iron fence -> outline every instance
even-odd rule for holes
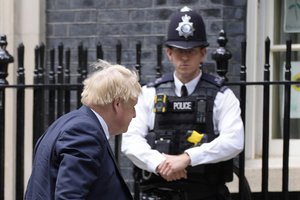
[[[4,175],[5,137],[8,133],[5,129],[5,112],[11,112],[6,110],[5,101],[7,89],[16,91],[16,149],[15,194],[17,200],[23,199],[24,191],[24,121],[28,117],[25,112],[25,95],[30,89],[33,93],[33,114],[32,118],[33,128],[33,145],[47,127],[56,119],[60,116],[80,106],[80,96],[82,88],[82,82],[86,77],[88,73],[88,50],[79,44],[77,53],[78,63],[77,74],[73,75],[70,74],[70,49],[65,50],[63,44],[60,44],[58,48],[58,65],[55,67],[55,49],[50,49],[48,58],[45,54],[45,45],[41,44],[35,48],[35,57],[34,78],[33,85],[25,84],[24,53],[24,44],[18,45],[17,66],[17,84],[10,84],[6,81],[7,73],[7,65],[13,61],[6,50],[6,44],[2,38],[0,42],[1,47],[0,58],[0,200],[4,200]],[[267,200],[271,198],[268,190],[269,156],[269,136],[270,132],[269,128],[270,98],[270,85],[284,86],[284,92],[283,144],[282,193],[282,199],[288,200],[290,195],[288,188],[289,164],[288,160],[289,156],[290,126],[290,117],[291,85],[300,84],[300,81],[291,81],[291,40],[287,41],[286,61],[285,72],[285,80],[279,81],[270,81],[270,66],[269,62],[270,46],[270,41],[267,37],[265,44],[264,80],[260,82],[250,82],[246,80],[247,75],[246,64],[246,41],[242,42],[241,47],[241,55],[240,80],[236,82],[228,81],[225,83],[230,86],[237,86],[239,89],[239,98],[241,103],[242,117],[246,127],[245,114],[246,116],[246,95],[248,87],[259,85],[263,87],[263,129],[262,172],[261,199]],[[228,61],[232,55],[225,47],[227,41],[225,33],[221,31],[218,41],[220,46],[213,54],[213,59],[215,59],[217,64],[217,73],[225,78],[228,70]],[[236,164],[234,171],[239,178],[239,188],[238,199],[253,199],[250,187],[245,176],[245,155],[244,151],[238,157],[238,164]],[[156,69],[158,78],[161,74],[162,63],[162,46],[160,43],[157,47],[157,64]],[[140,74],[141,67],[141,43],[137,41],[136,48],[136,63],[135,67]],[[119,160],[120,146],[120,138],[116,137],[114,141],[114,148],[117,160]],[[122,45],[119,42],[116,47],[117,63],[121,62]],[[97,59],[103,59],[103,52],[101,44],[97,44],[96,49]],[[45,70],[45,60],[49,60],[49,67]],[[71,83],[71,78],[75,79],[75,83]]]

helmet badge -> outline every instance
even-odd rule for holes
[[[177,32],[178,30],[179,36],[184,36],[186,38],[190,37],[188,36],[193,36],[193,33],[195,30],[193,26],[193,24],[194,23],[190,22],[191,17],[186,14],[185,15],[181,17],[182,21],[183,22],[179,22],[177,29],[176,27]]]

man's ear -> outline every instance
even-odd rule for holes
[[[116,111],[118,111],[120,107],[121,103],[121,102],[120,98],[117,98],[113,100],[112,105],[113,109]]]
[[[169,60],[170,62],[172,57],[171,56],[172,53],[172,49],[169,47],[167,47],[165,51],[166,51],[166,54]]]
[[[200,51],[203,57],[206,56],[207,52],[207,49],[206,48],[202,48],[201,51]]]

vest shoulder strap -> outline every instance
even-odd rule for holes
[[[157,79],[153,82],[151,82],[147,84],[147,87],[156,87],[160,85],[161,84],[169,82],[173,82],[174,80],[173,73],[168,73],[166,74],[165,74],[161,77]]]
[[[215,74],[203,73],[201,77],[204,80],[219,87],[222,87],[224,83],[224,81],[225,79]]]
[[[220,87],[223,86],[224,82],[224,78],[221,77],[215,74],[203,73],[201,77],[204,80],[210,83]],[[174,80],[173,75],[172,73],[168,73],[166,74],[165,74],[161,77],[157,79],[153,82],[148,83],[147,86],[150,87],[156,87],[161,84],[168,82],[173,82]]]
[[[203,80],[220,88],[220,92],[224,92],[228,87],[223,85],[225,84],[224,83],[225,79],[215,74],[204,73],[203,71],[201,78]],[[147,87],[153,87],[157,88],[159,85],[164,84],[170,82],[174,82],[174,80],[173,73],[167,73],[162,76],[163,77],[158,78],[154,81],[147,84]]]

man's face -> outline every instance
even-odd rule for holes
[[[183,49],[172,47],[168,47],[166,50],[167,55],[170,61],[173,65],[175,69],[175,73],[178,78],[184,83],[188,82],[194,78],[198,75],[200,71],[199,67],[201,62],[203,62],[206,55],[206,48],[202,48],[198,47],[190,49]]]
[[[118,126],[118,134],[124,133],[127,132],[128,127],[133,117],[134,118],[136,115],[135,106],[137,103],[137,99],[133,100],[134,99],[130,99],[128,102],[120,101],[120,103],[117,115],[116,116],[116,126]]]

